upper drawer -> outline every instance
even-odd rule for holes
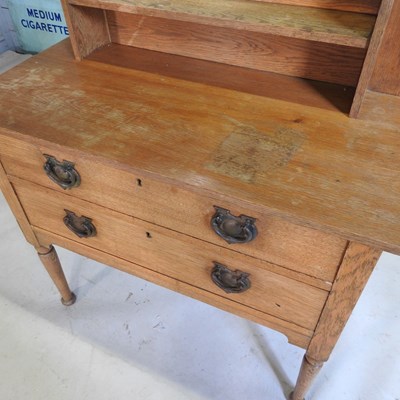
[[[23,178],[58,191],[65,191],[46,175],[43,166],[46,160],[43,154],[52,155],[59,161],[66,160],[73,162],[80,176],[80,185],[67,191],[68,194],[106,207],[186,234],[223,247],[268,261],[319,279],[323,282],[332,282],[345,249],[347,242],[341,238],[309,228],[302,227],[272,216],[237,206],[234,202],[223,201],[195,193],[181,187],[135,174],[85,158],[77,157],[64,151],[56,151],[38,147],[12,138],[0,135],[0,144],[1,160],[8,174]],[[228,244],[224,239],[217,235],[211,227],[210,221],[215,214],[214,205],[229,210],[233,216],[245,215],[254,218],[258,233],[255,239],[247,243]]]

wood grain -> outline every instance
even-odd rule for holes
[[[310,41],[241,30],[209,26],[193,23],[157,18],[118,12],[108,11],[107,16],[112,42],[125,45],[196,58],[265,71],[269,71],[286,75],[301,77],[345,85],[356,86],[358,81],[365,55],[365,49],[314,42],[311,47]]]
[[[290,394],[289,400],[304,400],[305,396],[313,381],[321,369],[323,365],[323,363],[313,360],[305,355],[302,362],[301,367],[299,374],[294,391]]]
[[[387,57],[392,57],[390,49],[386,55],[380,53],[380,49],[385,40],[390,39],[384,35],[384,34],[388,26],[389,19],[391,14],[394,2],[393,0],[383,0],[380,9],[374,29],[368,50],[362,70],[350,114],[351,117],[357,118],[364,99],[366,91],[370,85],[371,79],[374,73],[379,57],[382,57],[385,61]],[[397,41],[392,38],[385,47],[392,46]]]
[[[59,160],[69,160],[73,162],[81,177],[81,185],[68,191],[68,194],[147,221],[229,249],[277,264],[302,274],[294,274],[289,271],[280,272],[314,286],[329,290],[348,242],[338,237],[292,224],[250,208],[242,208],[229,201],[200,195],[169,184],[90,161],[83,157],[78,157],[74,154],[46,148],[39,149],[20,141],[0,136],[0,149],[7,149],[7,156],[3,156],[3,162],[8,174],[26,179],[60,192],[65,191],[47,177],[43,169],[44,159],[43,154],[51,154]],[[241,244],[229,244],[215,233],[210,226],[211,219],[215,212],[214,205],[230,210],[233,215],[248,215],[256,219],[256,224],[259,234],[253,242]]]
[[[400,1],[394,1],[385,31],[383,35],[382,42],[378,52],[374,70],[369,87],[370,90],[400,96],[400,39],[400,26],[399,22],[400,18]]]
[[[103,64],[84,61],[77,63],[70,60],[71,51],[65,42],[0,76],[0,103],[8,106],[0,108],[0,119],[5,134],[38,145],[73,152],[78,156],[107,165],[113,165],[144,177],[153,177],[203,195],[227,201],[245,209],[250,208],[302,225],[338,235],[349,240],[357,240],[388,251],[400,253],[400,203],[400,158],[399,128],[389,127],[376,122],[351,119],[338,113],[143,72]]]
[[[154,73],[176,78],[239,91],[256,95],[292,102],[299,104],[348,113],[350,110],[355,91],[353,87],[327,83],[319,81],[297,78],[285,75],[240,67],[159,52],[111,43],[93,52],[86,60],[91,60],[102,63]]]
[[[400,97],[367,90],[364,95],[362,104],[358,116],[361,119],[370,120],[378,122],[383,126],[397,130],[400,125]]]
[[[61,301],[64,305],[68,306],[73,304],[76,299],[75,295],[71,291],[66,280],[65,276],[63,271],[56,251],[52,245],[50,248],[46,253],[40,252],[39,251],[38,255],[43,265],[47,271],[61,295]]]
[[[269,263],[242,255],[161,227],[98,206],[21,180],[14,180],[13,184],[32,225],[83,244],[92,248],[114,255],[162,274],[223,297],[311,330],[315,328],[322,308],[327,298],[327,292],[285,277],[272,272]],[[239,270],[250,273],[251,289],[239,294],[227,294],[213,283],[210,276],[215,261],[233,270]],[[97,236],[80,239],[64,225],[65,208],[80,216],[85,216],[92,219],[97,231]]]
[[[313,337],[307,350],[307,356],[319,362],[323,362],[327,360],[350,316],[381,254],[380,250],[374,249],[358,243],[352,242],[349,246],[342,263],[332,289],[322,313]]]
[[[127,261],[123,259],[92,248],[85,245],[38,228],[34,228],[35,233],[41,242],[50,244],[53,243],[60,246],[97,261],[111,266],[164,287],[191,297],[255,322],[269,327],[282,333],[288,337],[289,342],[303,348],[307,348],[312,332],[295,324],[282,320],[254,309],[242,305],[229,299],[219,296],[183,282]]]
[[[380,4],[380,0],[255,0],[260,1],[272,3],[277,3],[293,5],[301,6],[322,8],[354,12],[366,13],[371,14],[377,14],[379,9]]]
[[[31,227],[24,211],[8,179],[5,170],[0,160],[0,189],[5,197],[10,208],[18,222],[19,226],[27,241],[31,244],[38,250],[43,250],[43,246],[39,242],[36,237]]]
[[[62,0],[62,3],[65,17],[69,28],[69,32],[74,53],[76,59],[81,60],[94,50],[110,42],[110,40],[107,23],[106,23],[104,11],[98,9],[70,6],[67,0]]]
[[[160,3],[149,0],[128,1],[124,0],[69,0],[70,4],[131,13],[215,26],[225,27],[272,34],[355,47],[366,48],[375,20],[374,16],[363,14],[357,14],[314,8],[289,6],[282,4],[273,4],[254,1],[240,0],[226,0],[222,1],[202,0],[166,0]]]

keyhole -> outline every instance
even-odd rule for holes
[[[136,181],[138,186],[141,187],[142,187],[142,180],[138,178]]]
[[[146,237],[151,239],[152,237],[151,233],[150,232],[146,232]]]

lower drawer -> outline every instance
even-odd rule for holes
[[[313,330],[317,323],[328,292],[279,274],[279,267],[255,258],[240,254],[123,214],[118,213],[70,196],[21,180],[14,180],[14,187],[30,222],[34,226],[90,247],[140,265],[201,289],[294,324],[302,328]],[[250,288],[242,293],[227,293],[213,282],[210,276],[216,262],[225,266],[234,271],[239,270],[249,274]],[[65,225],[66,209],[80,216],[90,217],[96,230],[96,235],[92,237],[80,238]],[[78,229],[83,232],[88,227],[83,224]]]

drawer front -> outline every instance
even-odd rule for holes
[[[63,192],[64,190],[51,180],[44,171],[43,166],[45,159],[44,154],[50,154],[60,160],[68,160],[73,162],[80,176],[80,185],[67,191],[69,195],[169,228],[217,245],[283,266],[319,279],[323,282],[332,282],[344,252],[347,242],[341,238],[312,229],[295,225],[284,220],[255,211],[239,207],[233,203],[206,196],[201,196],[186,189],[119,169],[84,158],[77,157],[67,153],[43,148],[39,149],[32,145],[0,135],[0,149],[7,149],[0,158],[8,174],[26,179],[44,186]],[[247,243],[239,243],[229,244],[214,232],[209,223],[215,213],[214,205],[229,210],[233,216],[245,215],[254,218],[258,233],[255,239]]]
[[[100,207],[84,201],[20,180],[14,180],[14,187],[31,224],[37,227],[140,265],[152,270],[231,300],[310,330],[314,330],[328,292],[278,274],[272,271],[274,266],[266,262],[210,244],[144,221]],[[250,288],[240,293],[227,293],[213,282],[211,275],[216,261],[234,271],[238,270],[249,274]],[[94,237],[80,238],[64,224],[66,209],[73,212],[79,217],[83,216],[90,217],[97,233]],[[237,287],[242,288],[240,281]],[[228,281],[232,277],[228,275]],[[81,224],[79,230],[83,229]]]

